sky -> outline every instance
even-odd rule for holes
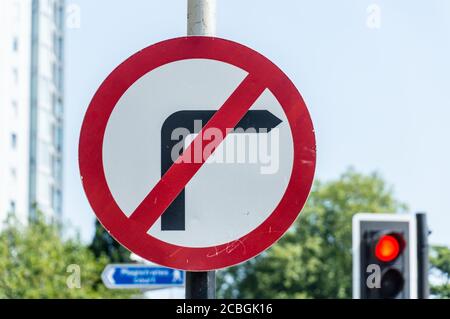
[[[397,198],[409,205],[411,212],[423,211],[428,213],[432,243],[450,245],[450,140],[450,1],[444,0],[339,0],[271,0],[218,0],[217,36],[242,43],[265,55],[282,69],[299,89],[309,108],[316,130],[318,153],[316,178],[325,181],[337,178],[350,167],[364,173],[378,172],[392,187]],[[84,114],[95,91],[112,70],[132,54],[147,46],[167,39],[186,35],[186,0],[161,1],[151,0],[68,0],[69,8],[80,10],[79,25],[70,24],[67,31],[66,50],[66,101],[64,218],[72,230],[78,230],[86,242],[93,236],[95,218],[81,186],[78,165],[78,140]]]

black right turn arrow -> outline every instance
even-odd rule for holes
[[[198,134],[202,128],[195,125],[195,121],[201,121],[204,127],[216,112],[212,110],[202,111],[188,110],[190,111],[179,111],[169,116],[162,126],[161,137],[161,175],[162,177],[173,164],[172,157],[172,150],[181,140],[172,140],[172,134],[175,129],[182,128],[186,129],[192,134]],[[282,121],[270,112],[266,110],[250,110],[242,119],[235,128],[245,130],[254,129],[255,134],[263,130],[268,133],[274,128],[278,126]],[[185,231],[185,191],[183,190],[167,209],[161,217],[161,231]],[[238,130],[230,133],[244,133]]]

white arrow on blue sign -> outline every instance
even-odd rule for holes
[[[106,287],[110,289],[147,289],[167,287],[175,287],[184,286],[185,280],[185,273],[182,271],[163,267],[140,264],[109,264],[104,270],[102,274],[102,280]]]

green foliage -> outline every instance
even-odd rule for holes
[[[107,257],[103,256],[95,258],[94,254],[77,239],[62,240],[60,236],[60,227],[55,223],[47,223],[40,213],[35,220],[29,222],[27,226],[19,225],[15,218],[9,218],[0,234],[0,298],[43,298],[47,299],[62,298],[106,298],[129,297],[131,292],[120,292],[108,290],[101,282],[100,277],[102,270],[109,261]],[[79,281],[80,287],[76,288]],[[77,272],[79,268],[79,277]]]
[[[130,252],[122,246],[114,239],[110,235],[97,220],[96,225],[94,239],[89,247],[96,257],[100,257],[105,255],[109,258],[111,262],[116,263],[125,263],[130,261]]]
[[[219,296],[227,298],[233,297],[242,298],[351,298],[352,275],[351,238],[352,217],[355,213],[364,212],[384,213],[405,211],[406,207],[394,199],[392,191],[376,173],[368,176],[349,170],[337,180],[326,183],[316,182],[307,204],[297,222],[281,240],[269,250],[256,258],[244,264],[221,272],[219,278]]]
[[[431,294],[439,298],[450,298],[450,248],[443,246],[436,246],[432,248],[430,262],[433,270],[437,272],[438,278],[438,283],[431,286]]]

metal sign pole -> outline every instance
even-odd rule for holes
[[[216,0],[188,0],[188,21],[187,32],[189,36],[216,36]]]
[[[209,272],[186,272],[186,299],[215,299],[216,295],[215,296],[216,280],[216,275],[214,270]]]
[[[216,33],[216,0],[188,0],[188,15],[187,32],[189,36],[214,36]],[[186,272],[186,299],[214,299],[215,297],[216,275],[214,270],[210,272]]]
[[[428,260],[429,256],[428,241],[429,231],[427,223],[426,213],[416,213],[417,227],[417,240],[418,274],[418,299],[429,299],[429,281],[428,277],[429,267],[429,262]]]

